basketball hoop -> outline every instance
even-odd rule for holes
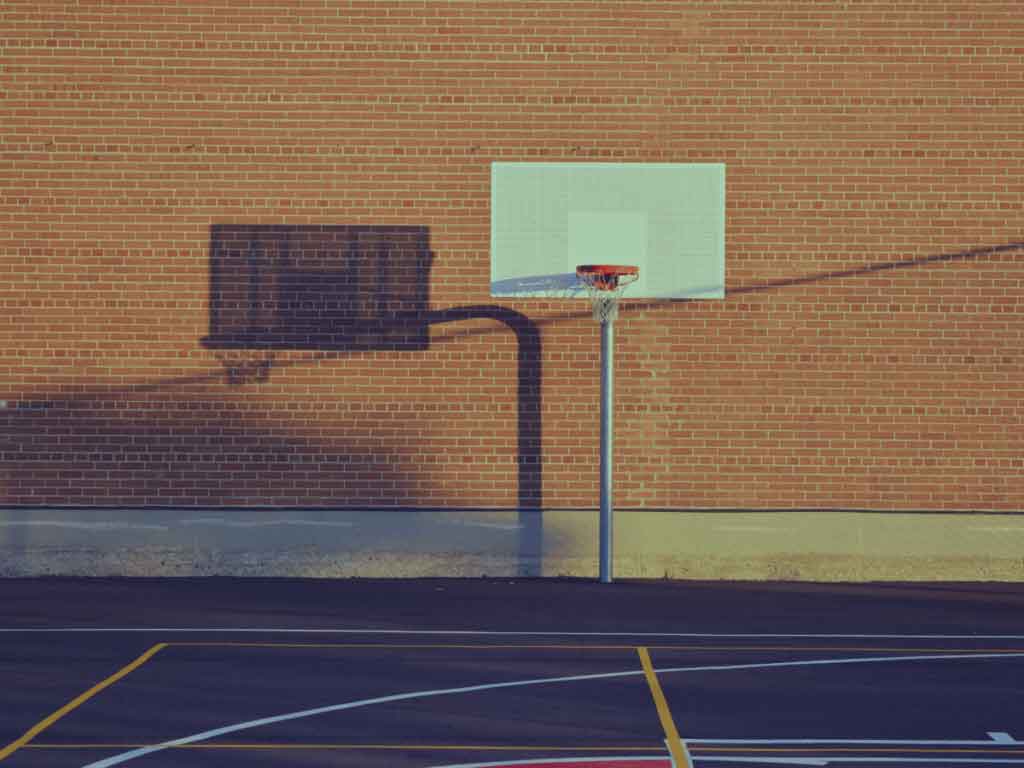
[[[592,303],[594,319],[603,324],[614,321],[617,316],[619,301],[627,287],[638,279],[639,267],[629,265],[579,265],[576,270],[576,275],[585,288]]]

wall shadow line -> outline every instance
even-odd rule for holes
[[[888,271],[902,270],[942,263],[976,259],[1024,250],[1024,240],[993,246],[980,247],[963,251],[938,254],[915,258],[870,264],[863,266],[787,278],[782,278],[744,286],[725,287],[725,301],[734,296],[784,289],[790,287],[842,279],[864,277]],[[666,310],[674,306],[707,302],[712,303],[723,300],[689,299],[629,299],[628,292],[620,306],[620,316],[652,310]],[[580,311],[563,312],[533,321],[539,326],[591,316],[589,306],[584,306]],[[560,299],[549,299],[554,304]]]
[[[1020,250],[1024,250],[1024,242],[1013,242],[1001,245],[982,247],[965,251],[933,255],[909,259],[871,264],[860,267],[826,272],[792,278],[786,278],[753,285],[725,289],[727,296],[743,294],[826,281],[866,276],[886,271],[907,269],[940,263],[974,259]]]

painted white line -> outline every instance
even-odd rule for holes
[[[968,746],[979,746],[988,747],[992,746],[992,740],[909,740],[887,739],[801,739],[797,738],[785,739],[703,739],[691,737],[687,737],[687,742],[692,744],[711,745],[739,745],[762,746],[772,745],[793,746],[818,745],[822,746],[865,745],[879,745],[899,747],[930,746],[963,747]]]
[[[709,757],[695,758],[695,762],[701,763],[718,761],[725,762],[750,763],[780,765],[806,765],[823,766],[827,765],[828,760],[824,758],[802,757],[743,757],[734,756],[730,757]]]
[[[456,636],[500,636],[594,637],[722,639],[795,639],[962,640],[1011,640],[1024,641],[1024,635],[1005,635],[901,634],[788,634],[635,632],[624,631],[602,632],[468,630],[431,630],[364,628],[349,628],[199,627],[10,627],[0,629],[0,633],[136,633],[149,632],[172,633],[213,633],[320,634],[350,635],[354,634]]]
[[[582,680],[644,675],[643,670],[632,670],[624,672],[618,672],[556,678],[547,678],[523,680],[444,689],[418,691],[360,700],[272,716],[230,725],[150,746],[139,748],[88,764],[85,768],[109,768],[149,754],[178,746],[182,746],[253,728],[335,712],[378,704],[413,699],[497,689]]]
[[[258,727],[334,712],[390,702],[480,691],[548,684],[639,676],[646,674],[643,669],[561,677],[520,680],[444,689],[417,691],[349,702],[282,714],[229,725],[154,745],[136,749],[91,763],[82,768],[110,768],[140,757],[174,747],[186,745]],[[1024,653],[1013,654],[929,655],[893,657],[847,658],[690,667],[657,668],[656,673],[716,671],[891,662],[970,660],[993,658],[1024,657]]]
[[[504,766],[547,764],[570,764],[579,765],[584,762],[598,761],[609,762],[657,762],[665,764],[669,758],[663,757],[631,757],[609,756],[589,756],[585,758],[535,758],[527,760],[505,761],[478,763],[465,763],[456,765],[436,766],[432,768],[500,768]]]
[[[996,653],[958,654],[952,653],[937,655],[892,656],[857,658],[848,658],[805,660],[725,665],[712,665],[697,667],[673,667],[656,669],[657,673],[719,671],[797,667],[838,665],[911,661],[968,660],[1001,658],[1024,658],[1024,653]]]
[[[253,521],[241,521],[218,517],[205,517],[201,518],[191,518],[180,521],[182,525],[187,526],[203,525],[230,528],[257,528],[281,526],[336,527],[348,528],[355,526],[353,522],[339,521],[328,521],[301,519],[276,519]]]
[[[999,743],[1013,744],[1018,743],[1008,732],[988,732],[987,734],[992,741]]]
[[[101,521],[89,522],[39,519],[41,520],[28,520],[0,521],[0,527],[6,528],[13,527],[47,527],[91,531],[147,530],[161,531],[165,532],[170,530],[170,526],[154,524],[127,523],[112,521]]]
[[[453,520],[432,521],[438,525],[481,528],[512,531],[523,529],[527,526],[523,524],[503,524]]]

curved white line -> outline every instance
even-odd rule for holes
[[[903,757],[874,758],[868,757],[827,757],[813,758],[780,756],[776,757],[743,757],[705,756],[696,760],[702,762],[756,763],[775,765],[798,765],[825,766],[833,762],[862,763],[905,763],[980,764],[984,765],[999,764],[1009,764],[1024,765],[1024,760],[1019,759],[987,758],[931,758]],[[502,768],[502,766],[528,765],[540,763],[548,764],[562,762],[562,759],[534,759],[528,761],[480,763],[438,766],[433,768]],[[578,764],[585,763],[589,760],[650,761],[660,760],[664,765],[668,765],[669,759],[648,757],[618,758],[575,758],[564,761]]]
[[[589,756],[585,758],[576,757],[572,758],[535,758],[527,760],[505,761],[438,766],[433,768],[502,768],[506,766],[532,765],[543,764],[564,764],[575,765],[588,764],[594,761],[609,762],[657,762],[667,767],[671,761],[669,757],[649,757]]]
[[[166,742],[129,751],[88,764],[82,768],[109,768],[149,754],[178,746],[182,746],[257,727],[334,712],[396,701],[524,686],[644,675],[644,669],[550,678],[531,679],[434,690],[417,691],[349,702],[267,717],[210,730]],[[991,653],[987,654],[955,654],[828,659],[689,667],[657,668],[656,673],[719,671],[889,662],[1008,658],[1024,657],[1024,653]]]
[[[670,766],[671,758],[667,757],[589,757],[583,758],[561,758],[557,759],[539,758],[528,760],[508,762],[494,762],[436,766],[432,768],[503,768],[507,766],[565,763],[572,765],[588,765],[593,761],[609,761],[633,763],[643,761],[657,762],[666,767]],[[822,766],[827,765],[827,758],[777,757],[704,757],[697,760],[709,761],[755,763],[765,763],[775,765],[803,765]]]
[[[283,714],[240,723],[206,731],[159,744],[140,748],[88,764],[82,768],[108,768],[142,756],[178,746],[182,746],[257,727],[323,714],[378,704],[404,700],[503,688],[581,680],[644,675],[643,670],[566,677],[533,679],[442,689],[411,692],[350,702]]]

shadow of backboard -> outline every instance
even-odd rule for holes
[[[484,318],[504,324],[515,333],[517,341],[517,448],[520,576],[540,576],[543,548],[540,510],[543,498],[541,448],[541,364],[540,335],[535,323],[520,312],[498,305],[478,305],[430,310],[429,283],[432,260],[427,226],[303,225],[224,225],[211,226],[209,335],[200,340],[204,347],[214,350],[233,386],[268,380],[271,370],[282,365],[273,359],[275,350],[354,351],[368,350],[405,351],[427,350],[431,327]],[[290,359],[284,365],[302,364]]]
[[[428,228],[419,226],[212,225],[211,229],[210,258],[210,333],[201,343],[212,349],[421,350],[428,347],[427,312],[431,255]]]

